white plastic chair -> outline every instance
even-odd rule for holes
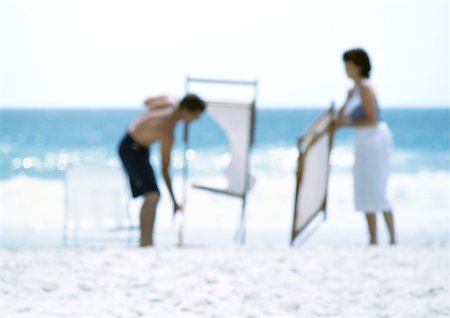
[[[117,241],[118,234],[126,232],[126,239],[127,245],[130,245],[132,240],[132,233],[135,228],[131,222],[128,205],[129,201],[129,196],[128,183],[125,174],[121,168],[102,165],[79,165],[69,167],[65,172],[65,209],[63,235],[63,242],[65,246],[72,244],[77,245],[88,242],[93,243],[109,243],[112,241]],[[119,238],[123,239],[123,233]]]

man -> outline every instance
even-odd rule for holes
[[[199,118],[205,108],[205,102],[195,95],[189,93],[180,102],[174,96],[160,96],[147,99],[144,103],[149,110],[142,115],[128,127],[128,131],[119,146],[119,154],[125,169],[130,179],[130,184],[133,197],[144,196],[144,201],[140,212],[141,246],[153,246],[153,231],[156,209],[160,194],[152,167],[149,161],[149,147],[155,143],[160,142],[162,165],[162,173],[173,203],[173,214],[182,209],[177,202],[174,195],[170,173],[169,173],[171,153],[174,142],[174,132],[177,122],[182,121],[189,123]]]

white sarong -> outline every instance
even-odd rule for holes
[[[355,128],[355,153],[354,176],[354,195],[355,207],[357,211],[366,212],[374,212],[391,211],[391,206],[387,198],[387,184],[389,172],[390,158],[392,150],[392,135],[390,130],[386,123],[382,122],[378,122],[375,126],[367,128]]]

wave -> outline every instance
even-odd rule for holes
[[[0,179],[11,178],[20,174],[38,177],[58,178],[62,176],[65,170],[71,165],[86,164],[102,164],[110,166],[121,166],[115,151],[98,148],[90,148],[82,150],[69,150],[49,151],[40,155],[2,156],[0,175]],[[450,151],[417,151],[409,149],[395,149],[392,157],[391,168],[393,173],[417,173],[423,171],[449,171],[450,165]],[[283,144],[273,144],[262,147],[255,147],[251,154],[251,166],[254,171],[285,173],[295,171],[298,155],[298,151],[296,147]],[[192,174],[216,173],[226,168],[231,159],[226,147],[217,147],[202,149],[192,149],[188,151],[189,164]],[[331,165],[335,171],[350,171],[354,163],[353,147],[349,144],[335,146],[331,152],[330,161]],[[175,148],[172,155],[172,166],[174,173],[180,173],[183,168],[183,152],[182,148]],[[151,161],[158,171],[161,164],[159,148],[155,147],[152,151]]]

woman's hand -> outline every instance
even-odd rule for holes
[[[342,127],[348,126],[352,126],[353,121],[352,120],[351,118],[345,117],[343,118],[336,118],[332,120],[331,125],[333,127],[336,129]]]
[[[338,118],[336,118],[332,120],[330,124],[330,133],[333,134],[337,131],[337,129],[341,127],[342,125],[342,120]]]

